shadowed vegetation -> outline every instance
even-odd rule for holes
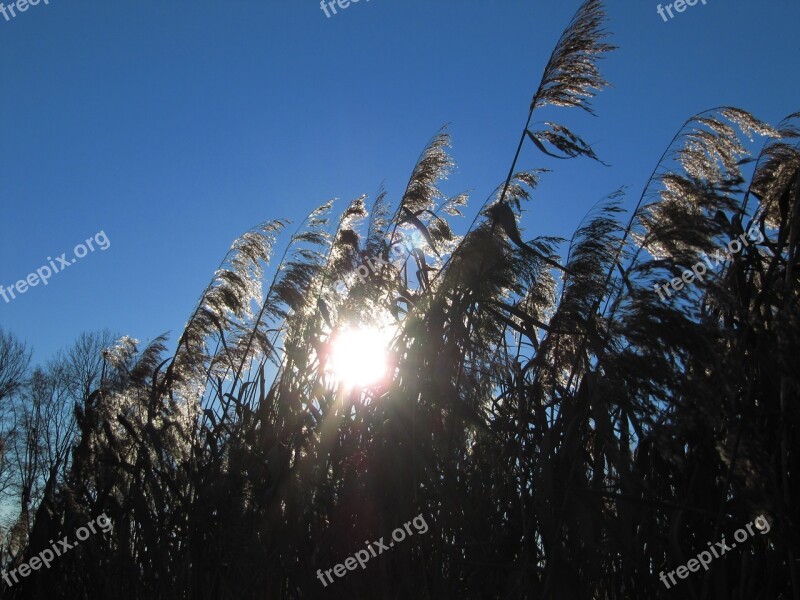
[[[423,151],[400,200],[356,198],[337,214],[329,201],[292,232],[273,268],[267,268],[286,221],[263,223],[234,242],[169,355],[163,338],[140,350],[128,338],[104,354],[102,376],[76,406],[72,457],[47,475],[26,542],[13,549],[10,568],[104,512],[115,523],[112,534],[92,536],[60,560],[5,592],[8,598],[136,598],[617,599],[664,598],[792,600],[799,599],[798,462],[800,156],[796,113],[774,128],[737,109],[724,106],[690,118],[672,140],[628,217],[619,191],[594,205],[569,241],[547,236],[526,239],[518,223],[545,169],[516,170],[524,148],[543,158],[600,160],[588,143],[564,125],[548,120],[540,130],[530,129],[534,111],[591,110],[589,100],[606,86],[597,63],[609,50],[601,2],[586,0],[558,42],[537,88],[511,169],[468,228],[457,224],[467,207],[466,195],[446,196],[439,187],[453,166],[446,131],[439,132]],[[327,368],[336,332],[355,323],[394,328],[388,359],[392,376],[368,388],[345,389]],[[324,588],[316,576],[420,513],[431,527]],[[658,579],[761,514],[772,526],[669,590]],[[707,276],[664,301],[652,290],[751,229],[764,237],[710,270]],[[354,276],[357,267],[375,256],[386,261],[364,278]],[[752,157],[742,141],[767,140]]]

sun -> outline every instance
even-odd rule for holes
[[[386,331],[373,327],[363,327],[342,330],[334,338],[331,352],[330,369],[335,378],[348,388],[369,386],[379,381],[387,374],[387,352],[388,336]]]

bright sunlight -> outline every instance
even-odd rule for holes
[[[374,327],[343,330],[338,334],[333,342],[331,358],[331,370],[333,375],[348,388],[355,387],[365,387],[378,382],[387,372],[387,344],[388,340],[386,332]]]

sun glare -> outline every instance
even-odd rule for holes
[[[343,330],[338,334],[333,342],[330,367],[334,376],[348,388],[368,386],[377,382],[387,373],[387,336],[385,332],[377,328],[359,328]]]

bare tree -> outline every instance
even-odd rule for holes
[[[4,493],[10,487],[13,477],[13,471],[10,467],[8,453],[9,446],[13,444],[15,432],[13,424],[11,400],[21,389],[26,379],[31,357],[31,353],[24,343],[12,334],[5,332],[0,326],[0,494]]]
[[[76,428],[73,406],[75,398],[71,397],[63,362],[51,361],[44,369],[36,368],[13,406],[13,417],[15,436],[12,451],[15,472],[19,489],[20,514],[25,523],[30,509],[40,503],[48,485],[52,487],[66,467]]]
[[[24,384],[17,384],[15,396],[9,407],[9,458],[11,465],[9,478],[16,487],[19,513],[14,529],[23,537],[30,531],[31,515],[47,496],[47,491],[55,488],[68,467],[71,449],[76,433],[75,405],[83,406],[91,393],[100,386],[104,364],[103,351],[115,341],[110,331],[82,333],[73,345],[60,352],[42,368],[37,367]]]
[[[5,496],[13,487],[15,472],[9,451],[15,444],[16,431],[14,425],[12,400],[24,385],[28,375],[31,353],[24,343],[11,333],[4,331],[0,326],[0,496]],[[0,562],[4,562],[4,557],[0,555]]]
[[[10,333],[6,333],[0,326],[0,403],[12,395],[21,387],[25,380],[30,362],[31,354],[24,343]]]
[[[118,336],[105,329],[97,332],[83,332],[71,347],[56,357],[55,362],[60,363],[61,373],[68,388],[70,399],[76,402],[85,403],[91,393],[100,386],[103,370],[103,350],[113,346]]]

